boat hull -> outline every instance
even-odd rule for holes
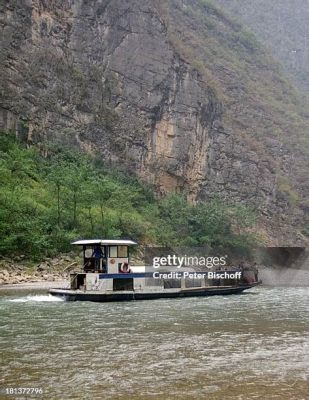
[[[159,292],[133,292],[135,291],[125,292],[100,293],[93,291],[85,291],[65,289],[50,289],[49,293],[55,296],[61,297],[68,301],[82,301],[103,302],[126,301],[147,300],[151,300],[163,298],[173,298],[196,297],[203,297],[221,295],[226,295],[239,294],[257,285],[258,283],[227,287],[219,287],[197,288],[187,290],[173,291],[168,290]]]

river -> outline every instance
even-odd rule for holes
[[[240,400],[261,399],[300,400],[309,398],[309,299],[307,287],[258,287],[243,295],[219,296],[204,298],[174,299],[120,303],[65,302],[40,291],[0,290],[0,304],[1,398],[75,399],[163,399],[206,399],[214,400],[231,399]],[[40,388],[44,394],[30,395],[6,395],[7,388]]]

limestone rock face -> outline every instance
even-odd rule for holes
[[[266,53],[243,35],[240,27],[222,14],[196,0],[173,0],[166,2],[158,0],[91,0],[55,0],[51,1],[35,0],[19,1],[1,2],[0,105],[0,128],[15,131],[30,144],[35,144],[45,150],[48,142],[78,146],[101,157],[104,161],[114,163],[131,171],[155,186],[157,193],[185,190],[190,200],[197,201],[217,196],[226,200],[251,204],[258,209],[261,217],[261,227],[271,242],[297,243],[305,240],[301,229],[305,207],[301,199],[306,196],[305,154],[301,145],[297,149],[298,138],[291,140],[296,130],[302,136],[307,117],[297,111],[291,87],[282,81],[278,68],[269,62]],[[291,109],[285,109],[285,96],[290,96]],[[295,125],[289,117],[289,112],[298,113]],[[297,199],[297,205],[290,198]]]

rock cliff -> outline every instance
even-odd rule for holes
[[[304,94],[309,95],[309,49],[308,45],[309,29],[308,21],[309,19],[309,2],[306,0],[278,0],[274,1],[262,0],[216,0],[216,4],[221,5],[233,15],[241,20],[248,25],[261,41],[267,45],[275,56],[280,60],[285,68],[299,88]]]
[[[304,220],[306,209],[308,158],[306,135],[308,116],[296,92],[282,74],[279,66],[245,29],[207,1],[197,0],[131,0],[127,1],[119,0],[49,0],[1,1],[0,106],[0,128],[15,131],[30,144],[36,144],[46,151],[50,142],[78,146],[97,155],[107,162],[114,163],[135,173],[154,186],[159,194],[171,191],[186,191],[191,202],[215,197],[250,204],[258,209],[260,217],[260,228],[268,243],[289,245],[306,242]]]

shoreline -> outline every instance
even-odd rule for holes
[[[79,264],[73,254],[63,254],[53,258],[47,258],[36,264],[30,265],[28,261],[24,260],[24,256],[20,256],[21,259],[16,260],[0,257],[0,289],[2,290],[6,288],[37,288],[41,289],[58,286],[59,285],[63,286],[63,282],[68,282],[70,273],[74,270],[79,269]]]
[[[51,281],[47,281],[41,280],[43,281],[29,282],[1,284],[0,287],[0,291],[11,290],[28,290],[26,289],[46,290],[55,287],[60,288],[64,288],[68,285],[69,281],[67,280]]]

